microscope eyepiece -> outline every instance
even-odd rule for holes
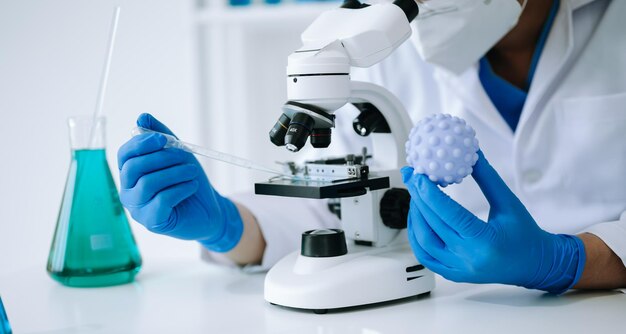
[[[277,146],[285,146],[285,136],[287,132],[291,120],[288,116],[283,113],[273,127],[269,132],[270,140],[273,143]]]
[[[406,16],[408,21],[409,22],[413,21],[417,16],[419,12],[419,8],[416,1],[414,0],[396,0],[392,3],[402,9]]]
[[[293,117],[286,132],[284,139],[284,143],[289,151],[296,152],[300,150],[305,144],[312,131],[312,128],[315,122],[312,117],[304,113],[296,113]]]

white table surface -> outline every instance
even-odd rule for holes
[[[60,334],[65,333],[278,333],[319,334],[446,333],[626,333],[626,295],[619,291],[589,292],[572,291],[561,296],[553,296],[520,288],[497,285],[481,285],[457,284],[438,278],[436,288],[429,296],[376,306],[337,311],[322,315],[270,305],[262,299],[264,274],[246,274],[235,269],[223,268],[196,261],[186,260],[179,262],[148,263],[144,266],[135,283],[105,288],[67,288],[50,279],[43,268],[36,268],[8,275],[0,275],[0,290],[14,333]]]

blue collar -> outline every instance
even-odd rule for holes
[[[540,35],[532,58],[530,67],[524,88],[520,89],[496,74],[493,70],[486,56],[480,59],[479,65],[479,79],[491,101],[513,131],[516,129],[523,108],[527,97],[527,93],[531,84],[540,58],[560,4],[560,0],[554,0],[548,17],[543,27]]]

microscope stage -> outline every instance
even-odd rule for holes
[[[293,179],[278,178],[265,182],[255,183],[255,194],[282,196],[289,197],[312,198],[317,199],[350,197],[363,195],[368,191],[389,188],[390,184],[389,177],[371,177],[367,178],[357,178],[337,180]]]

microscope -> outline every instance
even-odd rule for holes
[[[355,0],[348,0],[339,8],[322,13],[301,35],[303,46],[288,57],[287,86],[288,100],[282,108],[282,114],[270,132],[270,139],[276,146],[285,146],[289,151],[298,152],[310,137],[310,144],[317,149],[330,146],[332,130],[335,126],[335,111],[350,103],[361,112],[352,124],[355,135],[371,136],[378,170],[371,170],[367,164],[368,154],[349,155],[344,159],[330,159],[307,162],[302,166],[290,165],[294,178],[277,177],[255,185],[255,194],[308,198],[327,199],[340,218],[343,229],[326,229],[306,231],[302,234],[301,250],[293,253],[280,260],[268,273],[265,280],[265,299],[272,304],[324,313],[331,309],[373,304],[416,296],[430,292],[434,287],[434,274],[417,261],[408,244],[406,225],[410,197],[402,183],[399,168],[405,164],[404,147],[413,123],[400,101],[383,87],[370,83],[350,80],[351,67],[369,67],[383,60],[411,35],[410,23],[418,14],[417,0],[404,0],[368,5]]]

